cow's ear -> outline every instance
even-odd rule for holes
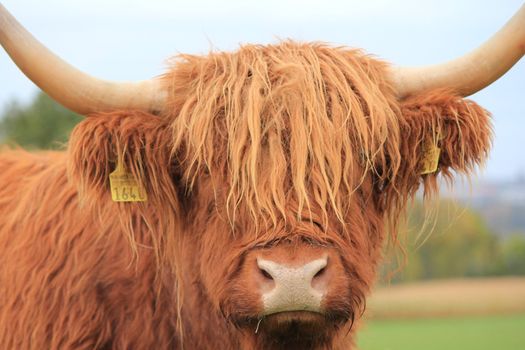
[[[78,188],[81,198],[96,203],[101,200],[106,201],[112,201],[109,176],[117,167],[118,162],[146,192],[148,201],[176,201],[176,191],[173,180],[173,165],[171,159],[170,138],[170,130],[167,124],[161,118],[147,113],[135,111],[119,111],[108,113],[100,113],[91,115],[75,127],[70,137],[69,146],[68,169],[70,178]]]
[[[410,97],[401,103],[400,133],[401,139],[401,174],[404,179],[414,178],[404,185],[413,188],[404,188],[410,192],[414,191],[422,180],[426,194],[434,192],[438,189],[436,179],[439,173],[450,181],[454,173],[469,175],[486,160],[491,143],[492,129],[489,113],[473,101],[459,97],[449,91],[441,90],[436,90]]]

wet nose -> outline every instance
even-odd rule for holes
[[[327,255],[309,261],[303,264],[292,266],[259,257],[257,260],[257,265],[259,272],[265,280],[261,285],[262,300],[264,305],[264,313],[269,314],[288,311],[309,311],[320,312],[322,298],[326,291],[329,281],[326,271],[329,268]]]

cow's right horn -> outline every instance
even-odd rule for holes
[[[154,79],[135,82],[115,82],[103,80],[93,77],[75,68],[51,52],[37,40],[0,4],[0,43],[24,74],[44,91],[67,108],[80,114],[85,115],[95,112],[119,109],[136,109],[154,112],[162,111],[165,101],[165,92],[160,83],[160,79]]]
[[[399,98],[401,99],[407,96],[426,90],[441,88],[451,89],[462,96],[469,96],[486,87],[503,75],[525,54],[525,5],[523,5],[516,14],[508,21],[506,25],[491,38],[478,48],[465,55],[441,64],[419,67],[391,67],[391,78]]]

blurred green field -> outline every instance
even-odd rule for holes
[[[491,278],[483,279],[445,280],[381,287],[375,291],[369,301],[369,307],[365,315],[365,319],[358,333],[358,345],[361,350],[490,350],[496,349],[509,350],[525,350],[525,278]]]
[[[525,314],[520,315],[488,316],[483,317],[400,320],[369,321],[359,332],[358,344],[360,350],[493,350],[497,349],[506,350],[525,350]]]

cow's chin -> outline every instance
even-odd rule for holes
[[[309,311],[287,311],[275,313],[258,318],[254,318],[247,322],[243,322],[242,329],[253,338],[257,348],[264,349],[328,349],[337,331],[341,329],[347,323],[348,319],[340,315],[339,316]]]

